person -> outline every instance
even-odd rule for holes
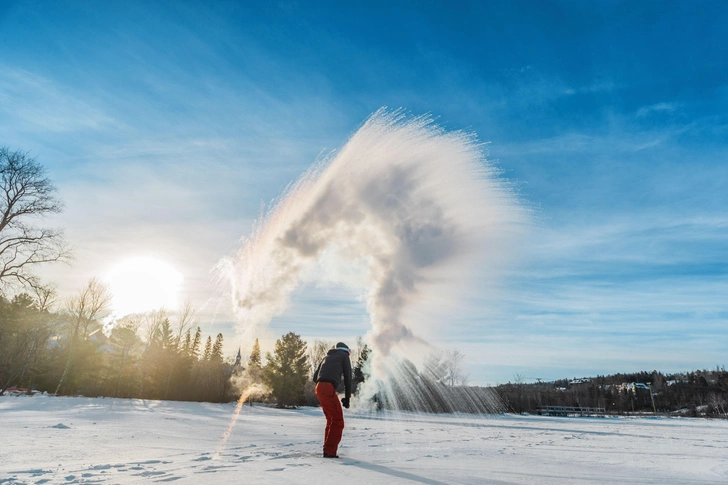
[[[337,453],[344,427],[344,423],[342,405],[348,409],[350,404],[352,372],[350,358],[351,351],[345,343],[339,341],[334,349],[329,350],[327,354],[315,371],[313,380],[316,384],[315,392],[327,420],[323,450],[323,458],[339,458]],[[339,402],[336,390],[340,382],[343,373],[345,388],[345,397]]]

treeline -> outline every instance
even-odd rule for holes
[[[52,394],[221,402],[236,401],[244,391],[248,400],[276,404],[282,407],[318,404],[310,376],[334,343],[317,340],[310,345],[292,331],[276,341],[274,351],[263,358],[257,339],[246,361],[225,359],[223,355],[223,336],[203,338],[195,313],[188,304],[174,315],[163,310],[121,318],[104,330],[102,322],[112,295],[104,285],[93,279],[59,311],[53,311],[54,293],[38,286],[33,293],[21,293],[9,300],[0,296],[0,394],[12,386]],[[493,389],[509,413],[536,413],[545,406],[600,408],[611,414],[659,414],[689,416],[728,417],[728,370],[717,368],[680,374],[666,374],[656,371],[547,382],[525,383],[522,377]],[[388,392],[374,396],[376,407],[434,412],[474,412],[497,409],[499,402],[489,402],[490,393],[481,388],[468,387],[461,366],[463,355],[457,351],[430,355],[421,371],[405,360],[395,374],[399,377],[388,384]],[[354,393],[367,377],[366,367],[372,352],[359,337],[352,354]]]
[[[552,382],[525,383],[518,375],[514,382],[500,385],[494,388],[510,412],[521,413],[538,413],[543,406],[563,406],[604,408],[607,413],[623,415],[648,413],[685,416],[728,417],[728,372],[722,366],[712,370],[702,370],[679,374],[664,374],[658,371],[611,375],[569,380],[565,379]]]
[[[465,386],[466,378],[462,370],[463,354],[457,350],[431,353],[425,360],[421,370],[407,360],[397,362],[386,385],[386,390],[381,387],[384,383],[378,382],[379,388],[374,391],[371,404],[375,409],[393,409],[439,413],[456,412],[481,412],[498,408],[497,403],[492,402],[492,394],[481,388]],[[319,402],[315,395],[315,384],[311,379],[314,371],[326,355],[334,346],[333,342],[317,340],[310,346],[292,331],[276,341],[274,352],[266,354],[266,363],[262,366],[259,345],[257,339],[245,370],[234,372],[242,391],[259,383],[265,386],[266,392],[255,391],[249,399],[273,403],[281,407],[303,405],[318,406]],[[360,386],[368,379],[368,363],[373,353],[359,336],[351,352],[352,372],[352,394],[357,395]],[[336,391],[344,393],[343,379]]]
[[[274,403],[282,407],[318,404],[311,378],[314,369],[333,345],[323,341],[315,341],[311,347],[298,335],[292,332],[281,337],[276,343],[274,353],[267,353],[264,361],[257,339],[247,361],[223,359],[223,334],[218,334],[214,341],[208,336],[204,343],[195,312],[188,304],[174,315],[162,310],[126,316],[111,323],[105,329],[103,323],[111,297],[108,287],[93,278],[75,297],[68,300],[62,310],[52,312],[53,292],[41,292],[37,294],[19,293],[11,301],[0,296],[0,395],[10,388],[61,395],[225,402],[236,400],[248,388],[256,387],[256,392],[249,395],[250,400]],[[368,358],[369,350],[359,337],[353,356],[353,387],[365,380],[363,368]]]
[[[53,311],[56,295],[54,288],[39,279],[32,270],[41,265],[69,260],[71,254],[62,230],[38,226],[44,217],[61,212],[64,204],[56,196],[56,189],[40,163],[26,152],[0,147],[0,395],[11,386],[63,394],[144,398],[225,401],[233,394],[230,382],[231,365],[222,360],[223,337],[219,333],[214,342],[209,336],[203,344],[199,327],[193,333],[194,313],[188,305],[175,315],[162,311],[141,315],[131,315],[111,323],[105,334],[101,323],[108,313],[112,295],[106,286],[93,279],[74,297],[66,301],[61,310]]]
[[[319,402],[315,394],[315,384],[312,380],[313,373],[328,351],[334,347],[333,343],[316,339],[311,346],[296,333],[290,332],[276,341],[274,352],[266,354],[265,364],[263,364],[258,340],[256,339],[247,363],[235,369],[233,378],[241,392],[245,393],[246,389],[262,385],[249,395],[249,401],[274,403],[281,407],[293,407],[301,405],[318,406]],[[370,355],[370,349],[359,336],[356,346],[352,347],[352,391],[356,394],[357,387],[367,378],[364,369]],[[343,381],[337,390],[341,392],[345,391]]]
[[[174,316],[162,310],[138,315],[131,315],[114,322],[108,334],[104,333],[102,321],[111,296],[107,288],[93,279],[77,296],[68,301],[63,310],[54,312],[49,309],[48,294],[34,295],[22,293],[10,300],[0,297],[0,393],[11,387],[23,388],[60,395],[73,395],[226,402],[235,394],[230,381],[232,366],[223,359],[223,336],[219,333],[214,341],[208,336],[203,344],[200,327],[193,330],[197,317],[188,304]]]

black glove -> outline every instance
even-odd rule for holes
[[[346,397],[344,398],[341,399],[341,400],[343,407],[348,409],[350,406],[350,398]]]

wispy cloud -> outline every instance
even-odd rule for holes
[[[498,152],[498,158],[530,155],[551,154],[592,153],[602,155],[618,155],[623,152],[637,152],[660,146],[698,127],[698,122],[690,122],[686,124],[662,127],[629,128],[626,123],[622,126],[611,126],[609,132],[595,133],[593,129],[559,134],[558,136],[515,143],[497,144],[491,148]]]
[[[674,112],[679,108],[680,104],[678,103],[671,103],[664,102],[642,107],[637,110],[636,115],[638,118],[645,117],[652,114],[659,113],[670,113]]]
[[[0,65],[0,126],[7,130],[12,126],[16,130],[31,132],[36,131],[64,132],[96,130],[104,128],[118,128],[118,122],[112,116],[90,103],[87,99],[62,88],[50,80],[22,69]]]
[[[562,92],[566,95],[589,94],[608,93],[623,87],[619,85],[613,80],[605,78],[594,79],[594,81],[588,85],[571,88],[567,88]]]

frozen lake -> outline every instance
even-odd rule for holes
[[[30,397],[0,397],[0,484],[148,483],[157,482],[235,484],[320,484],[324,483],[449,484],[728,484],[728,421],[693,419],[556,418],[511,415],[483,418],[462,418],[446,415],[416,415],[404,413],[372,414],[345,412],[346,426],[337,461],[319,458],[325,421],[319,408],[282,410],[260,406],[244,407],[227,443],[221,447],[221,440],[233,416],[234,404],[191,403],[113,399]]]

